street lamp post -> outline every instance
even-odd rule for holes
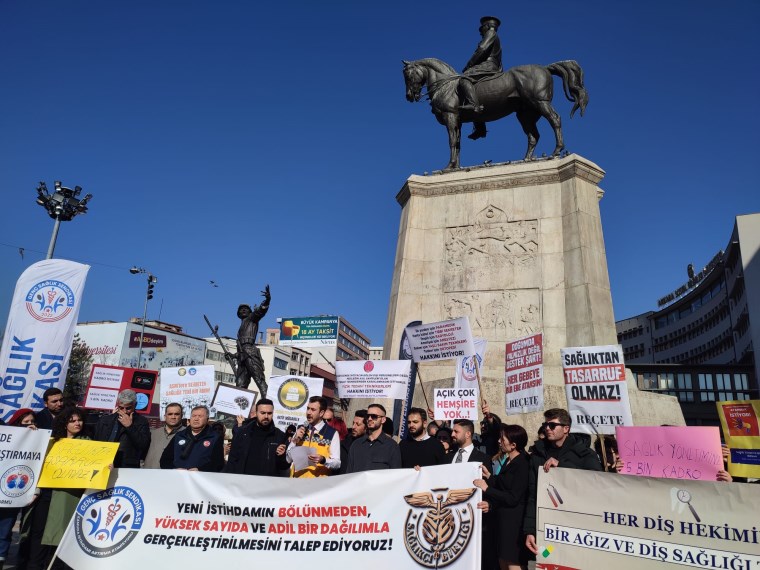
[[[146,295],[144,305],[144,311],[142,321],[141,332],[139,342],[138,364],[137,369],[142,368],[142,350],[145,327],[145,323],[147,316],[147,311],[148,301],[153,298],[153,293],[154,287],[157,282],[157,277],[147,272],[145,269],[134,266],[130,269],[130,273],[135,274],[148,274]]]
[[[51,196],[48,192],[45,182],[40,182],[37,190],[38,194],[37,203],[46,209],[50,217],[55,220],[54,227],[46,257],[46,259],[51,259],[53,256],[61,221],[71,221],[76,215],[88,212],[87,204],[92,197],[92,194],[87,194],[81,201],[78,197],[83,189],[77,185],[73,190],[62,186],[60,181],[55,181],[55,191]]]

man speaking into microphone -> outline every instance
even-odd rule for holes
[[[298,427],[287,450],[287,461],[292,464],[291,471],[291,476],[297,478],[311,478],[327,476],[333,471],[337,471],[341,466],[340,453],[340,441],[338,432],[324,421],[323,417],[328,404],[326,398],[319,396],[310,397],[306,410],[306,417],[308,425]],[[305,468],[296,469],[294,457],[297,453],[303,453],[295,450],[299,448],[308,448],[308,462]]]

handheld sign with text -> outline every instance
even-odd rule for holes
[[[336,375],[336,384],[339,398],[371,398],[404,399],[409,381],[411,360],[369,360],[367,361],[339,361],[335,363]]]
[[[560,350],[569,412],[572,419],[572,432],[592,434],[614,434],[616,426],[629,426],[633,425],[627,387],[622,348],[618,345],[604,346],[576,347],[564,348]]]
[[[756,478],[760,478],[760,425],[758,419],[760,415],[760,400],[740,400],[738,401],[722,401],[716,402],[719,417],[725,441],[730,451],[728,465],[728,471],[733,476]]]
[[[43,461],[48,446],[51,430],[34,430],[23,427],[0,426],[0,473],[2,477],[0,481],[0,507],[9,508],[24,507],[31,503],[34,498],[34,489],[37,488]]]
[[[446,359],[452,359],[474,355],[476,351],[474,346],[468,317],[464,317],[453,320],[405,327],[414,362],[421,362]]]
[[[110,475],[110,468],[119,446],[119,442],[104,442],[73,438],[63,438],[53,443],[44,462],[42,472],[38,486],[46,488],[99,489],[105,489]]]
[[[505,380],[506,412],[510,415],[542,410],[544,405],[543,372],[543,349],[542,332],[534,335],[518,339],[507,343],[506,348]]]
[[[621,473],[629,475],[692,480],[715,481],[718,472],[723,467],[719,431],[717,427],[663,426],[661,427],[617,427],[616,434],[619,454],[624,466]]]
[[[477,391],[473,388],[436,388],[434,392],[434,417],[439,420],[469,419],[473,421],[478,421],[478,399]]]
[[[119,393],[124,390],[129,389],[135,391],[137,398],[135,412],[142,414],[148,414],[157,382],[157,371],[98,364],[92,364],[90,378],[85,399],[85,407],[89,409],[98,409],[113,410],[116,406],[116,400]]]

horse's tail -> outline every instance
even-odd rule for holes
[[[573,60],[567,60],[556,62],[546,66],[550,73],[562,78],[564,92],[567,99],[574,103],[569,116],[572,118],[576,110],[580,109],[580,115],[583,116],[588,102],[588,95],[583,83],[583,71],[579,64]]]

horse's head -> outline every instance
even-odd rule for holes
[[[406,88],[406,99],[410,102],[417,102],[420,100],[422,93],[422,88],[425,83],[425,70],[414,62],[410,62],[403,60],[404,67],[403,71]]]

